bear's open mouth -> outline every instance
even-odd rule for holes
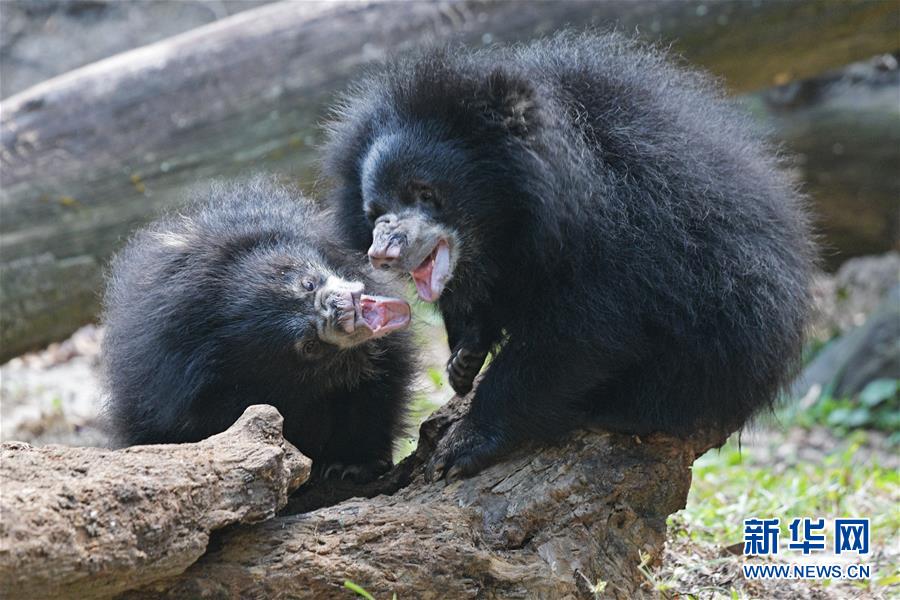
[[[440,296],[451,274],[450,269],[451,262],[449,243],[444,239],[440,239],[433,250],[416,269],[411,272],[419,297],[426,302],[435,302]]]
[[[361,295],[358,304],[358,319],[357,324],[367,327],[372,333],[372,337],[378,337],[407,326],[410,321],[410,308],[408,302],[396,298],[377,296]]]

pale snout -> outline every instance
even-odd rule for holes
[[[347,333],[352,333],[354,329],[360,298],[364,290],[364,285],[360,282],[352,282],[331,276],[318,293],[318,302],[321,311],[326,320]]]
[[[402,299],[384,296],[368,295],[364,293],[364,283],[347,281],[335,276],[330,276],[317,294],[316,303],[319,314],[317,321],[317,332],[320,340],[344,349],[350,348],[367,340],[377,338],[408,326],[411,312],[408,303]]]
[[[377,269],[389,269],[397,265],[400,257],[408,244],[408,236],[403,231],[398,231],[399,221],[396,216],[389,215],[380,219],[373,230],[373,241],[367,253],[372,266]]]

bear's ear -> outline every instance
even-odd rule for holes
[[[472,108],[479,111],[483,119],[490,125],[500,127],[519,137],[526,137],[533,132],[538,123],[538,108],[535,89],[526,81],[497,68],[483,82]]]

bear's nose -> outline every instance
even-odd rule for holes
[[[359,300],[364,290],[364,286],[361,282],[347,281],[335,276],[329,276],[325,283],[317,293],[316,300],[316,305],[324,312],[337,310],[338,311],[353,311]]]
[[[374,243],[369,248],[367,253],[372,266],[378,269],[389,269],[397,262],[401,249],[400,244],[394,243],[389,243],[386,245],[378,245]]]
[[[373,230],[373,239],[367,254],[373,267],[380,269],[388,269],[396,265],[403,250],[408,244],[406,233],[399,226],[400,222],[396,216],[391,214],[381,216]]]

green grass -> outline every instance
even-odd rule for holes
[[[867,433],[860,431],[850,435],[841,449],[816,461],[797,459],[795,463],[777,468],[768,460],[757,460],[752,449],[744,448],[742,452],[732,440],[720,450],[707,453],[693,465],[693,481],[686,509],[670,517],[669,524],[673,534],[697,542],[728,546],[743,541],[743,519],[752,517],[781,519],[782,547],[789,537],[788,526],[793,518],[804,517],[833,519],[837,517],[869,517],[871,521],[871,539],[872,557],[882,550],[895,547],[900,529],[900,478],[897,471],[883,464],[877,453],[860,452]],[[896,565],[889,560],[878,573],[875,584],[889,584],[896,575]]]
[[[366,600],[376,600],[372,594],[371,594],[361,586],[349,580],[345,580],[343,584],[344,588],[353,592],[358,596],[363,598]],[[392,600],[397,600],[397,595],[395,592],[392,596]]]
[[[817,425],[829,426],[837,435],[846,435],[855,430],[862,429],[871,429],[886,432],[894,445],[900,444],[900,380],[890,379],[877,379],[872,381],[854,398],[839,398],[832,396],[829,390],[825,390],[821,397],[810,406],[803,406],[798,401],[783,409],[779,416],[782,423],[807,428]]]
[[[444,376],[440,369],[433,367],[429,367],[427,370],[427,374],[429,379],[436,388],[442,388],[444,384]]]
[[[343,585],[345,589],[347,589],[353,592],[357,595],[367,600],[374,600],[374,597],[367,591],[363,588],[357,584],[349,580],[345,580]]]
[[[802,461],[780,473],[768,466],[755,464],[730,441],[720,452],[713,451],[700,458],[694,465],[692,486],[687,507],[683,513],[686,522],[693,524],[693,534],[698,538],[727,545],[742,539],[743,518],[781,516],[785,534],[789,518],[808,516],[870,516],[873,520],[873,538],[887,542],[900,528],[900,511],[897,507],[900,476],[895,470],[882,466],[876,457],[861,463],[853,459],[860,446],[858,442],[851,443],[842,453],[826,457],[822,463],[807,463]]]

